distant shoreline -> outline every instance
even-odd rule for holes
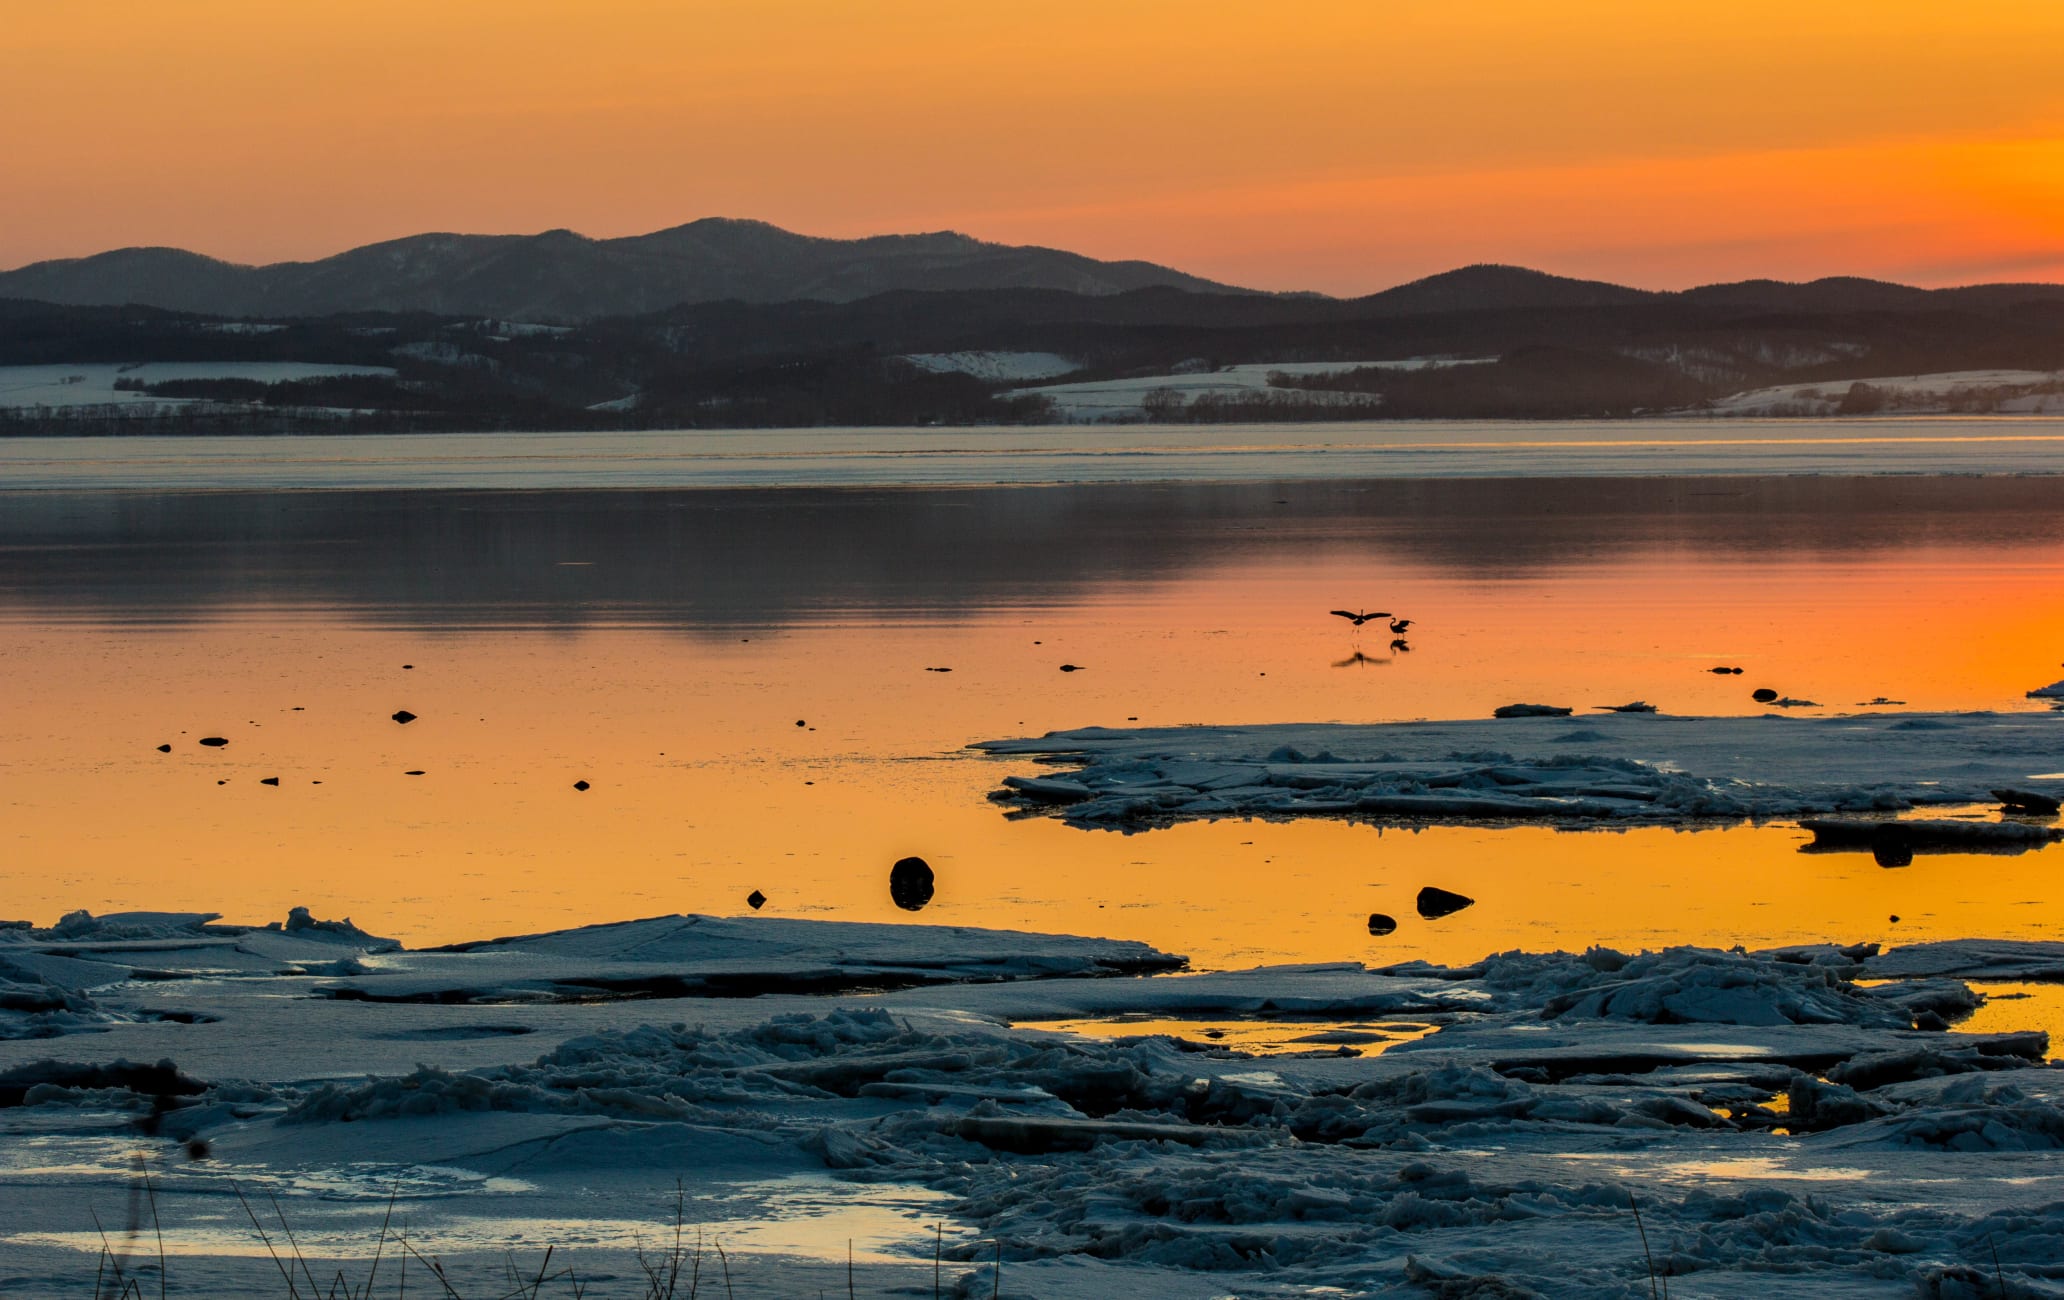
[[[0,490],[236,489],[930,487],[1136,482],[1207,483],[1368,479],[1993,475],[2046,476],[2064,473],[2064,418],[1895,416],[1869,419],[1522,421],[1390,421],[1347,424],[1080,426],[519,433],[0,438]]]

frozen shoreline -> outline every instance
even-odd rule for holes
[[[1401,421],[1338,424],[1005,426],[969,428],[213,437],[0,438],[0,483],[11,489],[305,489],[948,486],[1125,482],[1240,482],[1345,479],[1847,475],[2051,475],[2059,472],[2064,419],[2052,416],[1714,421],[1675,419],[1533,422]]]
[[[824,1286],[849,1234],[837,1180],[883,1217],[862,1264],[863,1285],[929,1286],[931,1218],[948,1218],[946,1279],[957,1296],[989,1295],[992,1242],[1002,1242],[1006,1296],[1291,1296],[1331,1286],[1374,1295],[1645,1296],[1649,1277],[1627,1203],[1637,1197],[1655,1258],[1685,1294],[1742,1295],[1777,1284],[1829,1295],[1975,1296],[1991,1281],[1990,1237],[2013,1296],[2058,1295],[2054,1246],[2064,1235],[2064,1080],[2041,1033],[1944,1031],[1983,1000],[1962,981],[2064,978],[2064,944],[1971,941],[1922,945],[1493,955],[1468,967],[1328,965],[1111,979],[1178,961],[1139,945],[1057,936],[758,918],[662,918],[421,952],[304,915],[277,929],[222,926],[204,914],[135,914],[0,931],[7,992],[70,996],[72,1022],[11,1010],[10,1027],[63,1036],[0,1041],[0,1185],[22,1212],[0,1235],[16,1295],[85,1295],[91,1288],[90,1221],[126,1196],[125,1152],[145,1150],[177,1249],[175,1284],[226,1293],[266,1287],[266,1262],[222,1204],[229,1178],[280,1196],[313,1251],[360,1275],[381,1205],[397,1188],[416,1239],[460,1270],[497,1268],[506,1247],[536,1253],[579,1221],[590,1275],[635,1277],[627,1251],[681,1176],[697,1217],[740,1249],[741,1294],[786,1294]],[[677,976],[778,967],[865,975],[925,967],[943,981],[878,994],[771,992],[759,997],[591,996],[633,967]],[[1335,1045],[1255,1059],[1198,1037],[1078,1037],[1010,1027],[1024,1020],[1125,1016],[1299,1021],[1340,1027]],[[752,1247],[756,1229],[822,1211],[836,1240]],[[407,997],[351,1002],[335,992],[385,986]],[[114,1063],[163,1059],[177,1074],[124,1070]]]

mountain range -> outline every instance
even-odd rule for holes
[[[135,304],[214,315],[301,317],[365,311],[416,311],[548,322],[643,314],[687,303],[734,300],[757,303],[802,300],[846,302],[890,291],[1040,288],[1100,297],[1153,286],[1232,295],[1247,292],[1142,261],[1102,261],[1059,250],[996,244],[949,232],[839,240],[799,235],[762,222],[711,218],[640,236],[595,240],[564,229],[522,236],[425,234],[369,245],[316,261],[245,266],[171,248],[128,248],[77,259],[40,262],[0,275],[0,296],[82,306]]]
[[[172,248],[129,248],[0,272],[0,297],[81,306],[134,304],[225,317],[295,318],[357,312],[420,312],[552,323],[641,315],[702,303],[852,302],[887,293],[1041,290],[1106,299],[1150,288],[1237,300],[1218,309],[1246,320],[1354,318],[1677,304],[1738,311],[1833,312],[1946,309],[1992,311],[2025,301],[2064,301],[2064,286],[2039,284],[1928,290],[1867,279],[1832,277],[1801,284],[1761,279],[1662,293],[1505,266],[1469,266],[1355,299],[1263,294],[1143,261],[1104,261],[1056,249],[995,244],[952,232],[831,239],[799,235],[762,222],[709,218],[645,235],[597,240],[561,229],[534,235],[425,234],[370,245],[318,260],[249,267]]]

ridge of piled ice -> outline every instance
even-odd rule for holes
[[[464,1069],[448,1058],[338,1079],[267,1055],[264,1079],[237,1079],[238,1059],[170,1073],[176,1092],[116,1056],[132,1027],[67,1043],[73,1056],[0,1077],[13,1124],[76,1127],[114,1111],[129,1151],[146,1121],[162,1139],[202,1138],[215,1152],[197,1178],[294,1176],[327,1188],[375,1151],[511,1174],[561,1219],[605,1182],[686,1180],[692,1201],[718,1151],[729,1168],[813,1171],[946,1193],[962,1238],[946,1259],[986,1265],[1001,1244],[1005,1295],[1363,1294],[1581,1297],[1648,1296],[1650,1260],[1684,1294],[1995,1295],[1991,1243],[2009,1296],[2043,1295],[2064,1237],[2064,1078],[2042,1034],[1917,1031],[1923,1016],[1954,1020],[1979,1000],[1949,969],[2031,969],[2054,959],[2053,946],[1978,942],[1879,951],[1871,944],[1494,954],[1468,966],[1318,966],[1125,980],[1075,978],[926,984],[883,996],[672,1002],[673,1023],[637,1024],[652,1007],[562,1000],[497,1010],[493,1022],[578,1030]],[[431,990],[460,968],[571,977],[581,970],[766,970],[779,958],[803,970],[879,969],[915,952],[936,972],[949,927],[905,927],[902,939],[836,923],[659,918],[424,952],[366,954],[369,986],[393,973]],[[1177,1019],[1200,1008],[1287,1018],[1418,1003],[1444,1029],[1375,1056],[1312,1054],[1260,1058],[1179,1037],[1090,1038],[1007,1026],[1011,1007],[1114,1007]],[[320,1066],[348,1057],[349,1034],[482,1018],[464,1006],[288,1000],[261,990],[321,1038]],[[1116,950],[1105,941],[970,933],[967,954],[1071,962]],[[204,940],[357,947],[347,935],[304,939],[283,928]],[[79,961],[44,944],[0,948],[0,961]],[[136,1006],[127,985],[92,995],[119,1012]],[[390,1193],[386,1171],[355,1215]]]

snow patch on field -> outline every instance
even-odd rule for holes
[[[146,393],[115,388],[117,380],[152,385],[179,380],[249,380],[267,384],[344,376],[394,377],[393,368],[312,362],[222,362],[154,362],[139,364],[79,364],[0,366],[0,407],[17,408],[147,404],[164,406],[188,400],[153,397]]]
[[[1079,363],[1059,354],[1048,352],[962,351],[958,352],[905,355],[901,359],[929,372],[962,374],[992,382],[1030,382],[1064,375],[1081,368]]]
[[[1052,400],[1056,416],[1067,423],[1144,420],[1148,395],[1161,390],[1177,394],[1186,402],[1208,395],[1222,397],[1260,397],[1272,392],[1269,375],[1304,376],[1336,374],[1361,369],[1412,370],[1483,363],[1479,360],[1414,358],[1376,361],[1252,363],[1161,374],[1023,388],[1012,391],[1010,397],[1040,396]],[[1374,394],[1328,392],[1324,390],[1295,390],[1294,397],[1310,403],[1377,405]]]
[[[1860,384],[1875,392],[1878,403],[1858,413],[1909,414],[1960,413],[1975,414],[2064,414],[2064,371],[1994,369],[1793,383],[1739,393],[1714,401],[1703,413],[1730,416],[1823,416],[1840,414],[1853,389]]]

